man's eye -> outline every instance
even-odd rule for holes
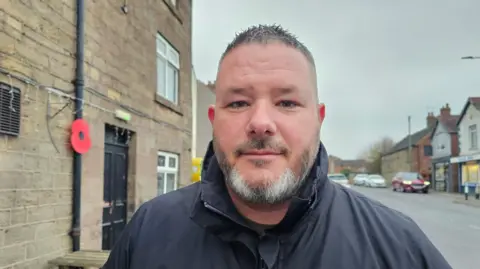
[[[229,108],[232,108],[236,109],[241,108],[249,105],[248,104],[248,103],[244,101],[235,101],[237,102],[233,102],[228,105]]]
[[[282,107],[289,108],[294,108],[298,106],[298,104],[297,103],[292,101],[287,101],[285,100],[278,103],[278,105]]]

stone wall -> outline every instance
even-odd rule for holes
[[[396,173],[401,172],[410,171],[408,160],[408,148],[382,157],[382,174],[388,183],[390,184],[393,177]],[[412,148],[412,154],[414,154],[415,148]]]
[[[129,149],[128,202],[130,215],[142,203],[155,196],[157,187],[156,176],[157,150],[180,154],[180,187],[189,183],[191,166],[190,148],[191,144],[191,1],[177,0],[176,7],[165,0],[152,5],[129,0],[128,14],[122,12],[121,7],[124,1],[86,1],[85,74],[85,96],[84,117],[90,124],[93,148],[83,156],[81,227],[81,249],[100,249],[103,202],[103,166],[105,125],[109,124],[130,130],[133,134]],[[45,0],[41,1],[0,1],[0,69],[14,75],[13,79],[0,72],[0,81],[19,88],[22,93],[20,137],[0,136],[0,268],[46,268],[46,261],[71,250],[71,241],[68,235],[71,221],[72,181],[72,151],[69,145],[70,128],[74,112],[72,103],[50,120],[49,128],[46,121],[48,97],[51,103],[50,116],[70,102],[66,99],[24,82],[30,80],[44,86],[53,87],[73,96],[75,71],[76,0]],[[155,48],[157,31],[180,53],[179,105],[168,104],[156,95],[156,55]],[[133,118],[128,123],[115,119],[111,112],[121,106],[127,107]]]

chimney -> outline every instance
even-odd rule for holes
[[[429,128],[433,128],[435,126],[437,119],[432,112],[429,112],[426,119],[427,123],[427,127]]]
[[[446,119],[444,118],[448,118],[452,115],[450,113],[451,111],[451,110],[448,103],[445,106],[440,109],[440,117]]]
[[[207,86],[212,92],[215,92],[215,81],[211,82],[212,81],[208,81]]]

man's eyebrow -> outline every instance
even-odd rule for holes
[[[274,95],[285,95],[289,94],[298,93],[299,91],[297,87],[292,85],[287,85],[289,86],[281,87],[277,87],[271,90]],[[254,90],[253,88],[235,87],[230,87],[228,88],[227,88],[225,93],[228,95],[247,95],[251,94]]]
[[[252,90],[250,89],[243,88],[237,87],[230,87],[229,89],[228,87],[226,93],[228,94],[245,95]]]
[[[288,94],[294,93],[298,91],[298,89],[296,87],[292,86],[286,86],[288,87],[284,87],[276,88],[275,91],[276,92],[283,95]]]

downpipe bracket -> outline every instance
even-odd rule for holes
[[[77,227],[72,229],[71,229],[69,233],[69,234],[72,238],[75,237],[80,237],[81,233],[81,229]]]

